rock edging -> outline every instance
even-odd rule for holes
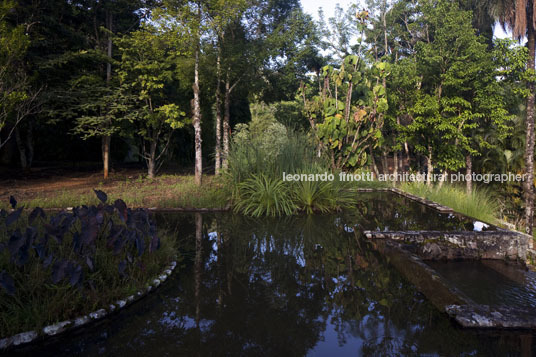
[[[153,279],[149,285],[144,289],[138,291],[134,294],[110,304],[106,309],[100,309],[91,313],[68,320],[45,326],[42,330],[38,331],[34,330],[20,333],[6,338],[0,339],[0,351],[4,351],[9,348],[31,343],[41,337],[45,338],[55,336],[81,327],[91,322],[99,320],[129,305],[145,296],[164,282],[170,276],[177,266],[177,262],[174,259],[157,278]]]

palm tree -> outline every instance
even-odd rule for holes
[[[536,23],[536,0],[496,0],[490,8],[492,15],[498,20],[505,30],[507,29],[511,31],[514,38],[520,39],[526,36],[527,40],[528,54],[527,69],[535,70],[535,45]],[[529,91],[527,103],[525,127],[526,131],[525,134],[526,138],[524,155],[525,167],[525,179],[523,185],[524,190],[525,212],[525,218],[527,233],[532,235],[534,210],[534,147],[535,143],[534,126],[535,87],[533,81],[529,80],[527,84]]]

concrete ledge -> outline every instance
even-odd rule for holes
[[[531,239],[527,235],[516,232],[504,230],[486,231],[481,232],[469,231],[457,231],[453,232],[439,231],[402,231],[392,232],[364,231],[365,236],[370,239],[387,239],[404,243],[408,246],[413,245],[413,250],[423,259],[436,260],[447,259],[445,260],[462,259],[493,259],[526,261],[528,252],[530,248]]]
[[[450,305],[445,307],[445,312],[462,326],[468,328],[490,328],[513,329],[536,329],[536,312],[529,310],[514,309],[505,307],[495,308],[491,308],[486,305]]]
[[[504,307],[492,307],[485,305],[479,305],[445,280],[432,268],[425,263],[416,255],[407,250],[403,243],[384,239],[372,241],[374,248],[389,259],[390,263],[424,295],[436,308],[446,313],[461,326],[465,328],[488,329],[536,329],[536,312],[529,309],[520,309]]]

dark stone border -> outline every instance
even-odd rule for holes
[[[124,308],[134,302],[144,297],[164,282],[165,282],[175,269],[177,265],[175,259],[170,265],[165,268],[161,274],[150,282],[145,289],[138,291],[134,294],[110,304],[107,309],[100,309],[91,313],[44,327],[41,331],[34,330],[20,333],[6,338],[0,339],[0,351],[5,351],[11,347],[16,347],[33,342],[40,338],[46,339],[46,338],[59,335],[63,333],[77,329],[95,321],[100,320],[107,316]]]

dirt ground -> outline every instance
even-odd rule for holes
[[[124,182],[127,180],[136,180],[141,176],[145,177],[146,171],[141,168],[115,168],[110,174],[108,180],[103,179],[102,172],[97,165],[76,169],[56,166],[33,168],[25,172],[21,170],[0,167],[0,200],[8,199],[10,195],[15,196],[20,202],[35,198],[39,195],[41,197],[51,196],[61,191],[82,192],[88,192],[95,188],[103,190],[110,189],[117,186],[118,182]]]

